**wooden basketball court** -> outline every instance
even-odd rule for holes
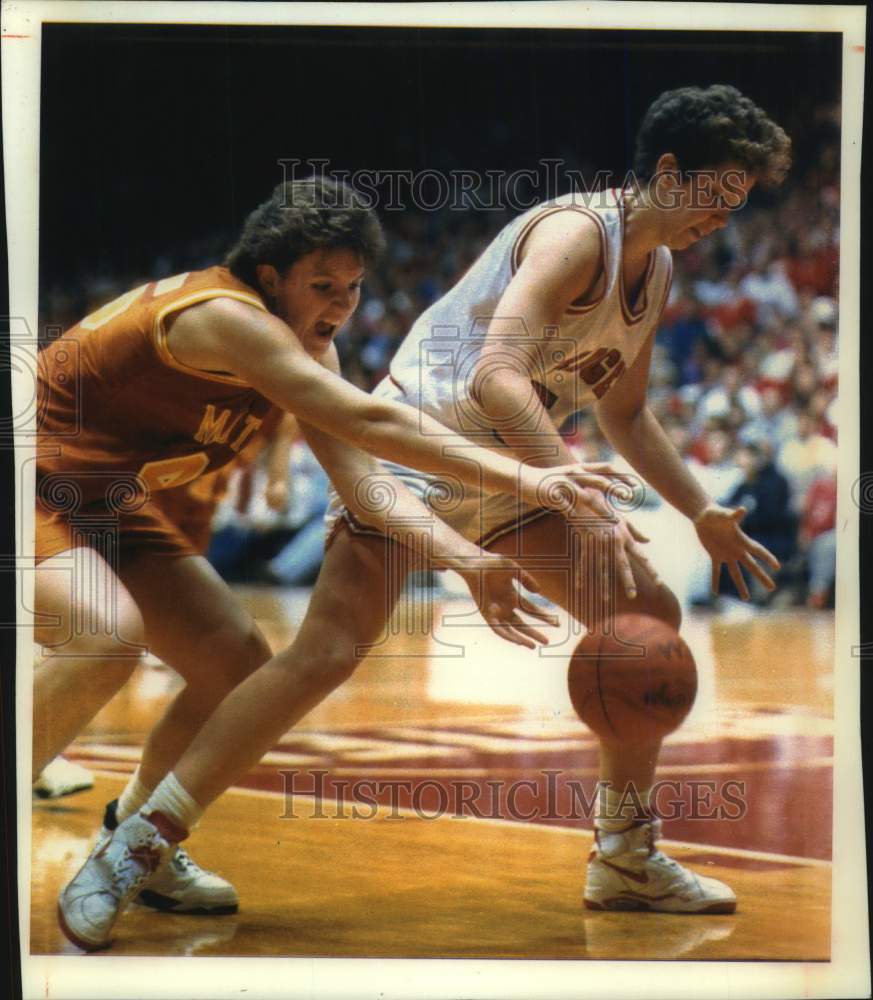
[[[118,923],[111,955],[475,957],[657,959],[827,960],[830,955],[833,616],[826,612],[690,613],[682,630],[697,660],[700,679],[698,701],[684,727],[665,741],[658,806],[665,818],[662,846],[674,858],[731,884],[739,900],[736,914],[728,916],[598,913],[582,908],[585,866],[592,835],[585,803],[596,781],[596,744],[572,711],[566,691],[566,666],[577,637],[568,630],[541,656],[505,645],[475,619],[464,599],[444,598],[435,603],[431,634],[421,597],[411,596],[385,637],[351,679],[285,737],[250,775],[215,804],[186,845],[199,862],[235,882],[242,900],[238,915],[211,918],[164,915],[133,905]],[[117,795],[138,759],[143,736],[179,682],[166,667],[150,662],[97,718],[69,754],[98,773],[94,790],[54,802],[34,802],[31,946],[33,954],[76,954],[55,925],[56,894],[89,852],[106,801]],[[305,611],[307,591],[239,590],[275,648],[287,643]]]

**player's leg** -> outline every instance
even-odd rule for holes
[[[701,877],[668,859],[655,848],[661,822],[649,811],[649,792],[653,784],[661,741],[639,744],[601,743],[595,848],[589,860],[585,904],[594,909],[647,909],[680,912],[717,913],[733,912],[736,900],[731,889],[718,881]],[[573,553],[581,550],[572,544],[568,521],[556,514],[547,514],[497,539],[488,548],[517,558],[522,565],[544,561],[555,567],[544,570],[526,566],[536,579],[544,596],[578,616],[588,628],[597,628],[602,622],[585,618],[605,605],[591,598],[590,588],[600,586],[600,576],[589,567],[573,565]],[[615,614],[634,613],[654,616],[678,630],[681,623],[681,608],[674,594],[661,582],[654,579],[641,561],[630,557],[638,595],[631,600],[618,585],[612,587]],[[583,572],[582,598],[574,587],[578,572]]]
[[[120,575],[141,611],[148,648],[183,677],[185,686],[164,712],[145,740],[141,762],[118,799],[107,805],[97,845],[105,844],[119,823],[139,809],[191,741],[196,732],[227,692],[270,656],[270,648],[249,614],[236,601],[229,588],[202,557],[190,555],[157,555],[149,550],[135,550],[124,555]],[[202,869],[184,850],[177,850],[154,878],[148,890],[138,897],[139,902],[157,909],[179,913],[212,915],[236,912],[239,898],[233,886],[220,876]]]
[[[200,556],[158,557],[146,552],[125,559],[120,570],[121,579],[141,610],[149,650],[181,676],[186,683],[146,737],[137,778],[150,792],[181,756],[197,732],[228,692],[273,655],[268,643],[255,622],[206,559]]]
[[[260,759],[285,732],[353,674],[367,648],[381,637],[409,569],[398,569],[404,560],[390,557],[395,543],[382,538],[359,536],[342,529],[329,546],[303,622],[291,646],[274,657],[234,690],[207,722],[174,770],[175,778],[202,810]]]
[[[155,878],[151,872],[173,853],[176,844],[197,821],[204,808],[262,757],[290,727],[353,673],[365,647],[380,639],[405,575],[396,571],[398,560],[389,557],[391,544],[384,539],[354,537],[343,530],[330,545],[304,621],[292,646],[268,661],[230,692],[141,810],[124,821],[103,851],[96,850],[60,896],[60,924],[70,939],[87,951],[105,946],[117,916],[143,888],[153,889]],[[127,875],[120,881],[113,874],[122,869]]]
[[[43,648],[43,660],[35,669],[33,692],[33,774],[35,778],[70,743],[128,679],[145,652],[144,623],[134,600],[103,558],[92,548],[78,547],[39,562],[35,575],[35,608],[38,623],[34,630],[34,641]]]

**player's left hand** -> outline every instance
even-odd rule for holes
[[[441,568],[453,568],[463,577],[479,610],[489,627],[498,635],[509,642],[529,648],[549,644],[545,634],[522,617],[519,610],[536,621],[554,627],[558,625],[557,616],[539,607],[524,596],[518,584],[535,593],[540,589],[533,577],[508,556],[480,551],[478,565],[441,563]]]
[[[717,595],[722,564],[726,566],[742,600],[750,600],[750,595],[741,567],[751,574],[768,590],[774,590],[776,585],[761,563],[765,564],[773,572],[778,571],[781,565],[774,555],[743,532],[739,525],[747,512],[745,507],[730,509],[712,503],[693,521],[700,541],[712,559],[712,592]]]

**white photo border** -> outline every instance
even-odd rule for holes
[[[62,998],[183,997],[384,997],[565,997],[585,995],[659,998],[706,997],[863,996],[870,990],[864,843],[864,809],[858,720],[861,660],[851,652],[859,645],[858,512],[850,491],[858,476],[860,233],[860,161],[864,73],[865,9],[861,6],[688,3],[437,3],[403,4],[68,2],[5,2],[2,9],[4,150],[12,317],[37,330],[40,53],[42,23],[55,22],[399,26],[668,29],[715,32],[747,30],[843,33],[841,224],[838,562],[836,630],[832,961],[825,963],[727,962],[687,963],[663,962],[440,960],[439,973],[417,960],[321,959],[208,959],[29,956],[31,790],[29,781],[32,647],[27,629],[18,629],[18,866],[24,996]],[[33,391],[32,375],[23,367],[13,377],[13,413],[26,413]],[[19,606],[32,607],[33,573],[19,573]],[[24,444],[16,456],[16,496],[20,487]],[[18,559],[33,559],[19,542]]]

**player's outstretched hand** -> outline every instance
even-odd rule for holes
[[[765,564],[773,572],[780,570],[780,563],[773,554],[742,531],[740,523],[747,513],[746,507],[731,509],[711,503],[694,521],[699,539],[712,559],[712,592],[717,595],[722,564],[726,566],[742,600],[749,600],[750,595],[741,567],[754,576],[768,590],[775,590],[775,582],[761,564]]]
[[[557,616],[542,609],[527,599],[518,587],[519,583],[528,590],[538,592],[539,588],[535,580],[512,559],[502,555],[483,552],[475,568],[468,566],[452,566],[464,579],[485,621],[495,633],[510,642],[529,648],[535,648],[538,644],[547,645],[549,640],[540,630],[523,619],[519,612],[550,626],[558,626]]]
[[[597,568],[592,566],[581,551],[576,554],[575,562],[580,571],[576,573],[576,590],[584,594],[586,575],[599,574],[599,586],[605,599],[609,599],[613,589],[610,575],[615,572],[618,582],[629,599],[635,599],[637,591],[631,560],[632,556],[657,581],[657,574],[639,546],[649,540],[614,510],[612,501],[627,502],[639,481],[635,477],[618,471],[606,462],[582,465],[564,466],[537,470],[542,476],[539,488],[539,503],[562,513],[574,526],[575,537],[582,539],[586,533],[600,534],[609,541]]]

